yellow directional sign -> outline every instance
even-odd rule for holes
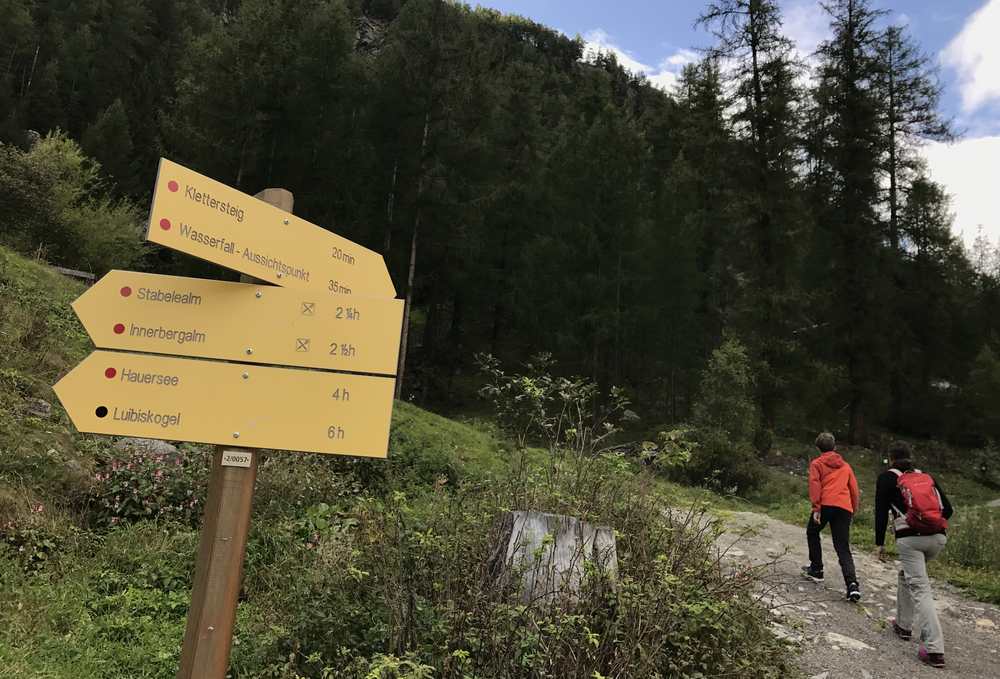
[[[278,285],[337,293],[394,298],[396,293],[381,255],[287,212],[168,160],[161,158],[156,182],[147,235],[148,240]]]
[[[386,458],[395,379],[391,378],[260,366],[97,350],[53,387],[77,429],[83,432],[265,448]]]
[[[355,296],[333,296],[314,291],[112,270],[73,303],[73,308],[97,347],[238,361],[391,375],[396,373],[403,305],[401,300]]]

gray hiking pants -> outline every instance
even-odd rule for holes
[[[944,653],[944,639],[927,573],[926,562],[936,557],[945,546],[947,539],[944,534],[928,536],[913,536],[896,539],[896,544],[902,569],[899,573],[897,599],[897,623],[900,627],[918,632],[913,626],[915,613],[919,626],[919,638],[925,645],[929,653]]]

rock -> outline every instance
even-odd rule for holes
[[[770,626],[773,634],[780,640],[784,640],[796,643],[801,643],[803,639],[802,636],[793,632],[783,625],[773,621]]]
[[[735,558],[739,558],[743,557],[747,554],[742,550],[733,548],[734,549],[729,549],[726,553],[727,556]]]
[[[141,453],[149,455],[174,455],[178,453],[178,449],[169,442],[153,439],[127,437],[119,440],[115,443],[115,447],[121,451],[129,451]]]
[[[529,511],[506,512],[497,524],[495,545],[489,561],[490,571],[501,579],[515,573],[519,574],[521,599],[526,604],[565,595],[572,597],[577,593],[583,580],[586,563],[595,564],[609,576],[612,581],[616,578],[618,562],[614,534],[610,528],[593,525],[568,516]]]
[[[52,407],[47,401],[39,398],[27,398],[25,401],[25,413],[30,416],[41,418],[47,418],[51,415]]]
[[[988,507],[1000,507],[1000,498],[997,499],[992,501],[988,503],[987,504]]]
[[[828,672],[823,672],[819,674],[814,675],[809,679],[828,679],[829,677],[829,672],[827,671]]]
[[[841,647],[856,651],[869,650],[874,650],[874,648],[863,642],[834,632],[827,632],[824,639],[833,646]]]
[[[867,670],[862,669],[862,679],[872,679],[873,676],[872,673]]]
[[[996,625],[993,620],[986,618],[980,618],[976,620],[976,624],[977,628],[986,629],[995,629]]]
[[[93,481],[92,477],[78,460],[74,459],[70,459],[65,462],[64,466],[66,477],[73,485],[85,487],[91,485]]]

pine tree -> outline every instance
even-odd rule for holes
[[[104,170],[119,183],[131,183],[132,175],[131,161],[133,149],[128,117],[121,99],[116,99],[84,133],[81,145],[84,151],[99,162]]]
[[[813,156],[811,178],[818,226],[826,233],[821,240],[830,245],[824,269],[810,273],[821,278],[820,288],[826,300],[825,311],[832,332],[824,333],[821,341],[835,343],[837,358],[844,363],[848,378],[849,442],[864,444],[868,441],[867,416],[876,404],[884,355],[881,304],[885,289],[881,268],[883,260],[882,230],[876,209],[879,198],[879,161],[884,145],[879,122],[879,100],[873,86],[879,71],[876,49],[878,34],[875,24],[882,13],[871,8],[869,0],[837,0],[823,5],[830,16],[833,37],[818,47],[820,62],[814,92],[810,149]]]
[[[713,0],[698,21],[712,29],[718,41],[713,53],[735,65],[726,75],[735,97],[734,135],[739,142],[735,149],[733,173],[738,191],[734,217],[745,246],[740,267],[749,277],[741,292],[735,322],[748,343],[756,364],[758,399],[762,420],[757,442],[762,452],[769,448],[771,434],[777,425],[779,403],[786,399],[786,373],[794,368],[790,359],[795,353],[793,330],[800,322],[796,273],[801,231],[806,218],[797,189],[797,168],[800,145],[797,106],[800,96],[795,80],[798,67],[793,61],[791,40],[782,35],[779,6],[771,0]]]
[[[911,190],[911,184],[920,169],[919,144],[926,139],[945,141],[953,137],[949,125],[938,112],[937,107],[941,91],[935,71],[927,57],[921,53],[903,27],[894,25],[885,29],[879,37],[876,55],[879,67],[873,85],[881,100],[881,114],[885,147],[881,170],[888,181],[886,200],[888,211],[887,236],[890,249],[887,262],[893,285],[888,292],[887,306],[895,317],[900,306],[906,302],[901,299],[900,247],[900,212],[904,196]],[[902,424],[904,378],[900,362],[902,338],[897,331],[899,323],[889,323],[890,362],[889,371],[889,423],[898,429]]]

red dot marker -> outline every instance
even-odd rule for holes
[[[168,187],[169,191],[174,192],[178,191],[179,187],[178,183],[172,180],[168,182]]]
[[[129,297],[132,293],[132,289],[128,286],[125,286],[121,288],[120,292],[121,296],[125,297]]]
[[[161,229],[166,230],[170,230],[171,226],[171,222],[167,219],[165,218],[160,220],[160,225]]]
[[[105,374],[106,378],[111,379],[115,377],[117,373],[116,369],[112,367],[110,367],[106,369]]]
[[[121,334],[125,331],[125,327],[123,323],[118,323],[113,327],[113,331],[117,334]]]

